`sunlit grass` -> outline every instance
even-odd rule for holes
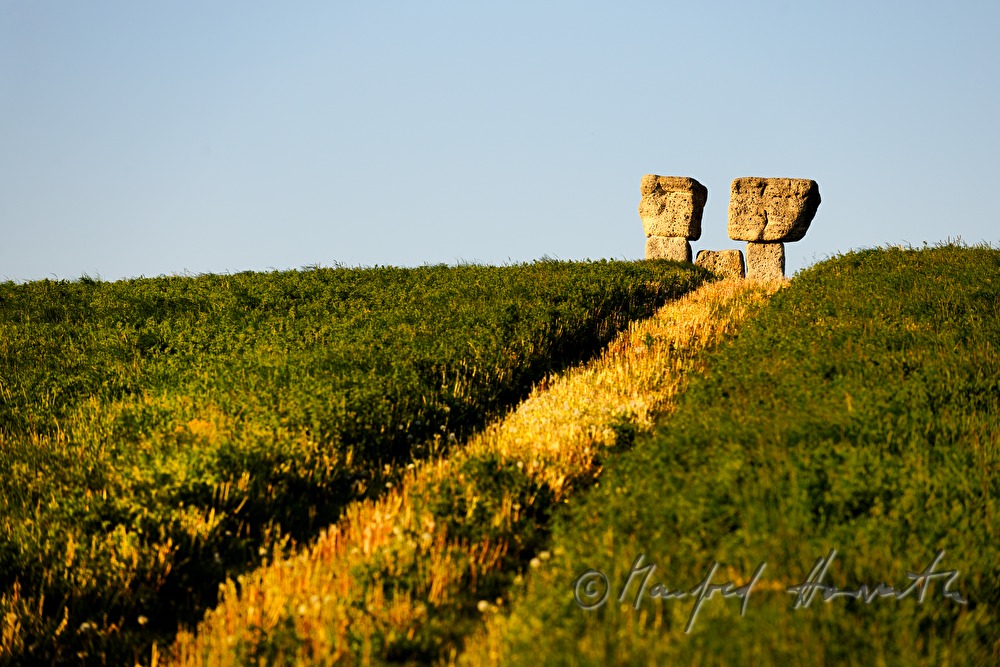
[[[194,624],[217,598],[219,583],[256,567],[264,558],[310,540],[338,518],[349,501],[380,496],[407,464],[461,446],[469,435],[514,406],[547,374],[594,355],[632,319],[648,316],[661,305],[705,282],[708,272],[672,262],[546,262],[513,266],[336,269],[155,278],[110,282],[91,280],[0,284],[0,664],[121,664],[149,656],[154,640],[161,648],[172,640],[180,623]]]
[[[620,664],[739,665],[1000,665],[1000,525],[1000,250],[946,246],[921,250],[868,250],[832,259],[798,275],[728,342],[704,356],[707,372],[694,378],[676,404],[676,411],[628,451],[609,459],[599,483],[554,522],[549,546],[552,555],[465,646],[457,661],[467,665]],[[883,583],[901,590],[942,551],[939,571],[959,573],[950,591],[961,593],[967,605],[943,596],[944,581],[928,582],[926,599],[882,597],[870,601],[820,598],[807,608],[795,608],[787,588],[803,583],[818,558],[838,553],[822,583],[847,591]],[[738,600],[708,599],[687,633],[693,599],[654,599],[649,593],[657,584],[690,592],[716,562],[721,567],[711,583],[743,585],[761,562],[767,565],[742,617]],[[594,594],[611,593],[598,608],[582,609],[573,582],[594,569],[607,577]],[[656,566],[637,609],[638,583],[618,599],[637,554]]]
[[[543,381],[511,416],[490,426],[451,456],[416,466],[381,499],[356,503],[309,548],[224,584],[220,603],[195,630],[181,632],[169,653],[172,665],[237,665],[263,658],[270,664],[366,664],[388,660],[432,660],[456,654],[463,637],[504,606],[509,585],[544,564],[551,556],[547,549],[549,515],[597,478],[608,451],[627,448],[637,432],[649,430],[657,416],[667,413],[689,374],[700,370],[699,352],[727,336],[783,283],[725,281],[707,285],[662,309],[652,318],[631,324],[598,359]]]

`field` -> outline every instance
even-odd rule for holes
[[[466,636],[480,626],[484,616],[504,609],[511,585],[548,557],[548,520],[593,483],[607,457],[630,447],[637,434],[650,429],[656,416],[668,411],[690,375],[700,369],[701,352],[734,332],[781,283],[761,284],[745,281],[715,282],[661,308],[652,318],[632,323],[598,358],[547,379],[511,415],[491,425],[450,456],[417,466],[381,500],[352,503],[341,520],[307,549],[288,558],[281,558],[226,585],[221,602],[193,632],[182,631],[175,646],[162,654],[170,663],[182,665],[427,663],[457,655]]]
[[[470,664],[946,664],[1000,664],[1000,250],[947,246],[917,250],[865,250],[826,260],[786,282],[716,281],[693,267],[661,262],[539,263],[519,267],[329,270],[102,283],[89,281],[0,286],[0,603],[4,621],[0,663],[190,665],[448,663]]]
[[[0,285],[0,609],[3,621],[0,661],[11,663],[125,664],[146,659],[154,642],[169,643],[180,623],[191,624],[216,600],[221,582],[316,536],[354,499],[376,497],[399,480],[408,463],[442,455],[513,405],[549,374],[595,353],[626,324],[702,283],[707,273],[666,263],[618,262],[574,263],[541,262],[526,266],[322,269],[277,273],[143,279],[111,283],[89,280]]]
[[[922,250],[869,250],[826,261],[796,276],[731,342],[707,356],[708,374],[691,383],[674,413],[627,452],[609,459],[598,486],[557,519],[551,539],[552,558],[513,593],[512,613],[492,615],[487,629],[465,648],[464,664],[553,664],[984,665],[1000,663],[1000,251],[948,246]],[[942,551],[934,572],[956,572],[958,576],[925,579],[925,596],[872,595],[871,602],[818,590],[809,604],[786,590],[810,581],[850,592],[883,582],[901,592],[916,581],[906,573],[924,573]],[[746,585],[764,562],[741,618],[739,597],[723,598],[719,590],[694,612],[700,583]],[[823,577],[809,574],[821,557],[829,564]],[[667,598],[663,587],[690,594],[685,598]]]

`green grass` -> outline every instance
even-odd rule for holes
[[[555,523],[551,559],[536,570],[515,600],[510,617],[500,616],[491,626],[494,655],[509,664],[889,664],[998,664],[1000,654],[1000,250],[949,246],[922,250],[868,250],[828,260],[798,275],[734,340],[710,355],[707,375],[691,384],[674,414],[628,452],[612,457],[598,487]],[[959,571],[953,589],[969,600],[964,606],[942,596],[942,581],[935,581],[921,605],[914,599],[816,600],[807,608],[793,609],[794,597],[784,589],[804,581],[815,561],[833,549],[838,552],[823,582],[845,590],[882,582],[904,589],[908,571],[922,571],[940,549],[945,552],[938,569]],[[616,599],[638,554],[657,566],[647,582],[689,591],[705,578],[713,561],[722,567],[712,582],[745,584],[759,563],[767,564],[741,618],[738,599],[705,600],[690,633],[684,634],[694,601],[642,598],[639,611],[634,608],[638,577],[620,602]],[[612,590],[604,605],[587,612],[574,602],[574,582],[590,568],[604,573]],[[481,640],[465,656],[472,662],[491,661]]]
[[[707,285],[661,308],[651,317],[632,323],[596,358],[547,378],[516,410],[486,428],[448,456],[416,465],[395,487],[376,501],[353,502],[336,525],[291,558],[278,559],[227,584],[219,605],[208,611],[199,626],[180,632],[175,645],[156,654],[170,665],[221,667],[254,664],[263,656],[271,664],[311,664],[430,663],[459,651],[467,635],[480,629],[484,617],[503,607],[509,586],[528,562],[546,558],[549,516],[595,481],[608,450],[628,447],[637,432],[653,426],[653,416],[667,410],[683,387],[685,378],[699,368],[700,351],[732,333],[779,285],[730,280]]]
[[[193,622],[215,599],[219,582],[250,567],[289,538],[305,540],[330,523],[349,500],[375,495],[396,478],[399,464],[445,450],[523,397],[545,375],[594,353],[624,325],[703,282],[707,273],[664,262],[539,263],[524,266],[354,270],[324,269],[296,272],[146,279],[109,283],[89,280],[0,285],[0,607],[4,622],[0,662],[124,664],[173,636],[179,622]]]

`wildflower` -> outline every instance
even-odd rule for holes
[[[147,624],[149,619],[147,617],[143,615],[139,615],[137,619],[137,621],[140,626],[145,626],[143,625]]]
[[[489,608],[489,603],[485,600],[480,600],[477,605],[478,612],[485,613]]]

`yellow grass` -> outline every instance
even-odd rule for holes
[[[733,331],[755,307],[785,283],[726,280],[707,285],[629,327],[596,360],[544,381],[510,416],[488,427],[454,455],[412,468],[400,484],[377,501],[357,502],[311,546],[290,558],[278,560],[220,588],[220,605],[208,612],[195,631],[182,631],[171,650],[156,657],[178,665],[237,665],[255,656],[267,664],[368,664],[383,660],[385,647],[413,638],[437,610],[474,587],[477,577],[498,567],[510,544],[503,540],[484,540],[471,544],[452,538],[426,507],[443,480],[462,480],[462,464],[475,459],[508,461],[554,494],[556,502],[567,502],[572,491],[599,476],[598,453],[616,443],[614,425],[626,420],[643,431],[672,408],[672,400],[683,387],[687,375],[702,368],[697,354]],[[494,502],[493,526],[512,525],[526,508],[511,496]],[[480,611],[495,610],[502,600],[481,600]],[[470,513],[480,500],[473,492],[464,501]],[[270,637],[269,651],[254,652],[262,637]],[[478,638],[489,645],[489,634]]]

